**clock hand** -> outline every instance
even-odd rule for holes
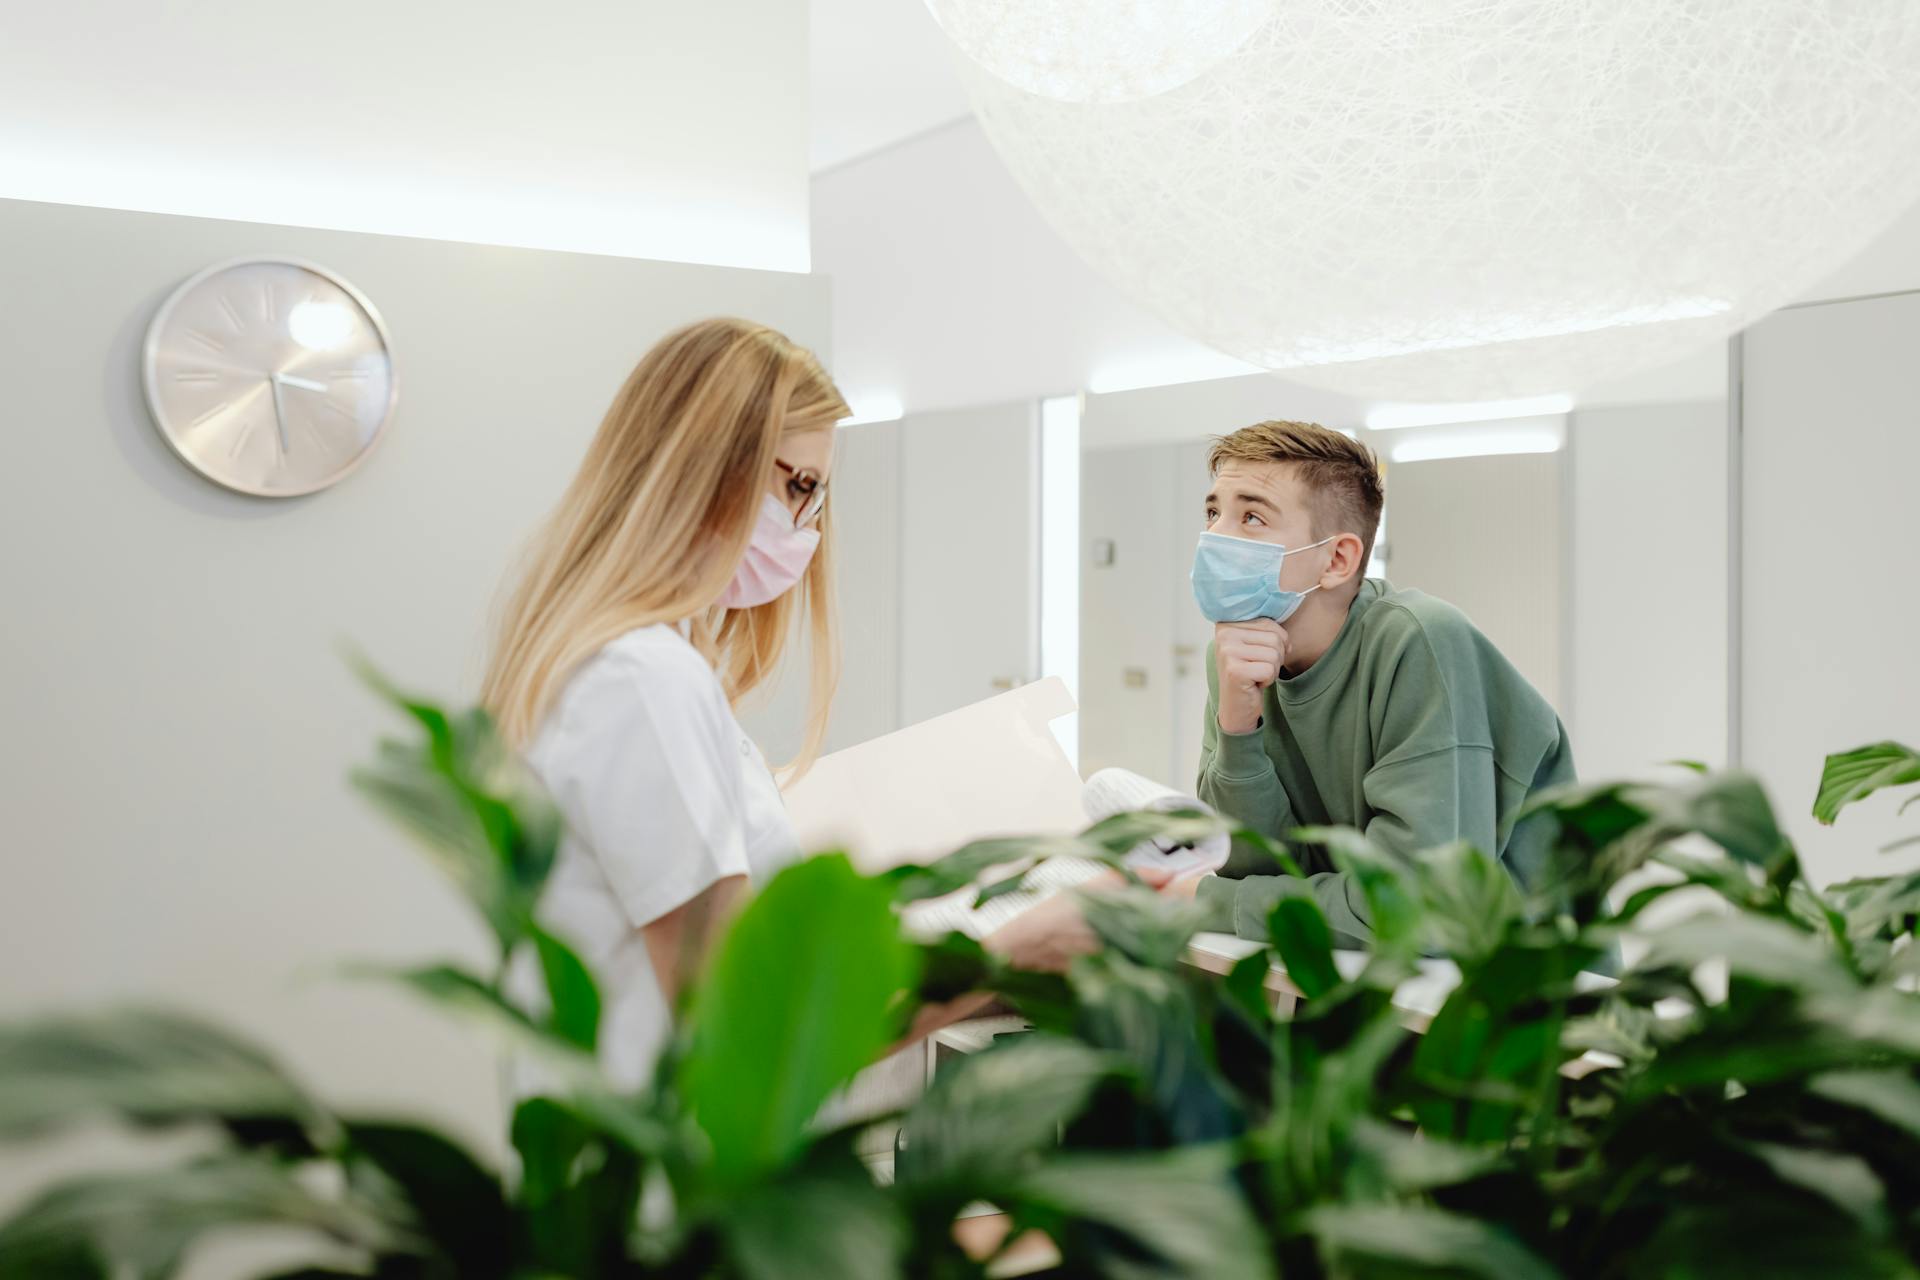
[[[276,420],[277,436],[282,456],[287,455],[288,447],[284,417],[282,407],[279,375],[274,375],[270,380]]]
[[[281,373],[273,375],[275,381],[282,385],[291,386],[310,391],[324,394],[329,391],[329,387],[321,382]]]

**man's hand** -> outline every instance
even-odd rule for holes
[[[1218,694],[1217,724],[1222,732],[1230,734],[1250,733],[1259,725],[1263,712],[1264,692],[1277,681],[1291,645],[1285,628],[1270,619],[1256,619],[1248,622],[1216,624],[1215,640]]]

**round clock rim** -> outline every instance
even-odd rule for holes
[[[161,304],[148,325],[142,348],[142,388],[149,416],[172,452],[201,476],[227,490],[261,498],[290,498],[306,496],[333,487],[353,475],[384,443],[397,405],[399,382],[391,335],[379,310],[365,294],[337,272],[311,260],[293,257],[254,255],[221,261],[202,268],[175,287]],[[387,359],[388,396],[372,440],[351,462],[309,487],[266,489],[234,482],[210,471],[177,441],[160,406],[157,364],[161,332],[183,298],[207,279],[237,268],[258,265],[295,267],[322,277],[346,293],[372,322]]]

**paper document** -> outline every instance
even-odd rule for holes
[[[1000,836],[1072,833],[1116,812],[1205,808],[1198,800],[1123,770],[1106,770],[1084,785],[1050,730],[1050,722],[1076,710],[1063,682],[1052,677],[823,757],[786,795],[787,808],[804,850],[845,849],[860,870],[870,874],[909,862],[929,863],[975,840]],[[973,888],[915,905],[903,915],[909,930],[926,935],[958,931],[980,938],[1041,900],[1102,872],[1101,863],[1079,858],[1051,858],[1028,873],[1027,887],[974,909],[978,888],[1015,873],[1017,864],[991,869]],[[1157,848],[1149,841],[1130,857],[1180,872],[1225,863],[1225,837],[1215,851],[1211,841],[1197,849]]]
[[[1158,812],[1196,811],[1209,814],[1214,811],[1195,796],[1181,793],[1126,769],[1110,768],[1095,773],[1083,787],[1083,804],[1089,820],[1096,822],[1117,814],[1144,810]],[[1186,845],[1154,840],[1146,841],[1127,853],[1126,863],[1136,869],[1157,868],[1178,876],[1219,870],[1228,860],[1231,838],[1224,832],[1196,844]]]
[[[802,850],[845,849],[862,871],[870,874],[909,862],[928,863],[972,841],[993,836],[1071,833],[1085,828],[1078,774],[1049,729],[1051,721],[1075,711],[1074,701],[1059,678],[1049,678],[825,756],[784,795]]]

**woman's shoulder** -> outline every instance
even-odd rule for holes
[[[682,731],[705,725],[720,727],[732,718],[730,707],[712,666],[675,626],[658,624],[628,631],[605,644],[576,669],[559,695],[542,737],[611,721],[663,721]]]

